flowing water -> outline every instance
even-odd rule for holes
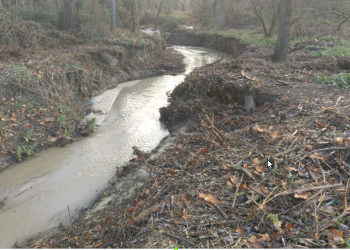
[[[66,226],[69,222],[69,214],[76,217],[82,208],[90,207],[94,201],[108,186],[108,180],[115,175],[116,167],[124,164],[132,158],[132,146],[136,146],[142,150],[149,151],[156,147],[163,138],[168,135],[168,131],[159,121],[159,108],[167,104],[167,93],[184,80],[185,76],[195,68],[212,62],[221,57],[220,53],[208,49],[189,47],[174,47],[184,55],[187,65],[185,74],[174,76],[160,76],[119,84],[117,88],[107,91],[101,95],[93,98],[93,108],[102,111],[105,115],[89,114],[89,118],[96,117],[96,123],[100,125],[89,137],[83,138],[62,148],[51,148],[43,152],[38,156],[24,161],[6,169],[0,174],[0,201],[5,201],[0,210],[0,248],[12,247],[15,242],[21,243],[33,236],[43,235],[61,223]]]

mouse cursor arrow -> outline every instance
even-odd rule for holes
[[[267,164],[267,165],[269,169],[273,169],[274,167],[274,166],[268,159]]]

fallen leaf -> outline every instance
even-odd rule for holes
[[[17,120],[17,113],[16,112],[12,112],[12,120],[16,120],[15,121]]]
[[[341,146],[343,143],[343,138],[341,137],[337,137],[333,139],[333,143],[336,145]]]
[[[199,193],[198,198],[203,199],[207,196],[207,195],[203,193]]]
[[[238,226],[236,230],[235,230],[238,234],[243,235],[247,232],[245,228],[241,226]]]
[[[272,221],[276,229],[281,230],[281,221],[279,221],[278,216],[275,214],[270,214],[266,217],[269,218],[272,220]]]
[[[91,230],[94,232],[96,232],[100,230],[101,226],[102,225],[98,225],[96,226]]]
[[[191,219],[192,217],[192,215],[184,213],[184,215],[183,213],[181,217],[184,219]]]
[[[237,184],[239,181],[238,177],[235,175],[233,176],[231,176],[230,179],[232,183]]]
[[[261,128],[260,128],[258,124],[257,124],[253,126],[253,130],[257,130],[258,132],[262,132],[260,133],[267,131],[265,129]]]
[[[275,130],[275,131],[271,133],[271,137],[274,138],[276,138],[277,137],[279,133],[279,129]]]
[[[211,195],[209,194],[208,196],[204,198],[205,201],[210,203],[214,204],[218,203],[218,201],[216,197],[217,196]]]
[[[133,211],[135,209],[130,208],[128,209],[127,210],[126,208],[125,213],[129,213]]]
[[[310,145],[306,145],[305,148],[305,150],[310,151],[312,151],[314,148],[314,146]]]
[[[259,163],[259,159],[258,158],[254,158],[253,163],[254,165]]]
[[[229,187],[232,187],[233,186],[232,182],[228,181],[226,181],[226,185]]]
[[[257,242],[267,242],[271,241],[271,240],[270,236],[266,233],[267,234],[262,234],[258,233],[257,235],[258,237]]]
[[[250,169],[247,164],[243,163],[243,167],[247,170],[251,170]]]
[[[51,118],[46,118],[45,117],[44,122],[47,124],[51,123]]]
[[[246,239],[245,238],[244,242],[247,246],[249,248],[257,249],[262,248],[260,244],[258,243],[251,243]]]
[[[89,240],[91,237],[91,233],[90,235],[89,233],[85,235],[84,240]]]
[[[265,194],[269,193],[268,192],[268,190],[263,186],[261,186],[262,192]]]
[[[176,146],[180,149],[183,149],[185,147],[181,144],[179,144]]]
[[[310,246],[313,245],[312,242],[312,240],[304,238],[299,238],[300,243],[302,243],[306,245],[306,246]]]
[[[336,229],[332,229],[333,234],[339,237],[343,237],[343,232]]]
[[[251,235],[248,239],[249,242],[252,243],[256,243],[257,241],[257,237],[255,235]]]
[[[239,186],[239,190],[243,189],[250,190],[247,186],[246,182],[244,183]]]
[[[335,235],[334,240],[338,245],[342,245],[346,243],[344,239],[342,237],[336,236]]]
[[[292,171],[298,172],[298,169],[296,167],[288,166],[287,165],[287,169],[291,170]]]
[[[69,242],[75,240],[79,239],[78,238],[76,235],[75,237],[73,237],[68,240]]]
[[[209,152],[209,150],[207,146],[206,146],[200,151],[203,153]]]
[[[285,230],[289,230],[293,229],[293,226],[290,224],[286,224],[285,226]]]
[[[47,141],[54,142],[59,138],[57,137],[52,137]]]
[[[25,126],[27,128],[31,128],[31,125],[27,123]]]
[[[256,165],[258,166],[254,167],[256,168],[257,172],[264,172],[265,171],[263,166]]]

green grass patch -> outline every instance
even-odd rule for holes
[[[249,45],[262,46],[271,45],[275,45],[277,40],[277,36],[274,36],[270,38],[266,38],[263,34],[253,34],[254,31],[240,30],[232,30],[230,31],[226,31],[218,32],[217,34],[223,37],[234,38],[238,39],[243,43]]]
[[[316,78],[316,82],[321,83],[331,83],[333,86],[338,87],[349,88],[350,86],[350,74],[346,74],[345,72],[341,72],[343,73],[336,74],[332,76],[327,77],[325,76],[317,76]]]
[[[350,55],[350,48],[349,44],[345,44],[344,46],[324,47],[321,48],[325,48],[325,50],[315,51],[309,53],[310,56],[315,57],[324,57],[330,59],[335,59],[341,57],[349,57]]]

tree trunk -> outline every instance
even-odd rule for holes
[[[31,0],[27,0],[27,2],[29,10],[33,9],[32,8],[31,4]]]
[[[290,23],[292,8],[291,3],[292,5],[292,0],[281,0],[280,3],[280,16],[279,23],[278,36],[275,50],[274,54],[273,59],[276,62],[282,62],[287,60],[288,48],[290,37],[291,24]]]
[[[223,0],[216,0],[214,3],[214,11],[215,21],[214,26],[216,29],[221,27],[224,24],[226,16],[225,15],[225,10],[223,2]]]
[[[61,13],[59,18],[60,26],[63,30],[70,30],[74,28],[75,22],[75,8],[76,0],[64,0],[64,3],[63,10]]]
[[[159,3],[157,15],[155,22],[155,28],[156,30],[158,26],[158,22],[161,11],[165,0],[161,0],[160,5]]]
[[[111,0],[111,30],[114,31],[116,30],[116,0]]]
[[[135,32],[135,16],[134,15],[135,13],[134,12],[135,10],[134,1],[132,7],[132,13],[131,11],[132,17],[132,32]]]

